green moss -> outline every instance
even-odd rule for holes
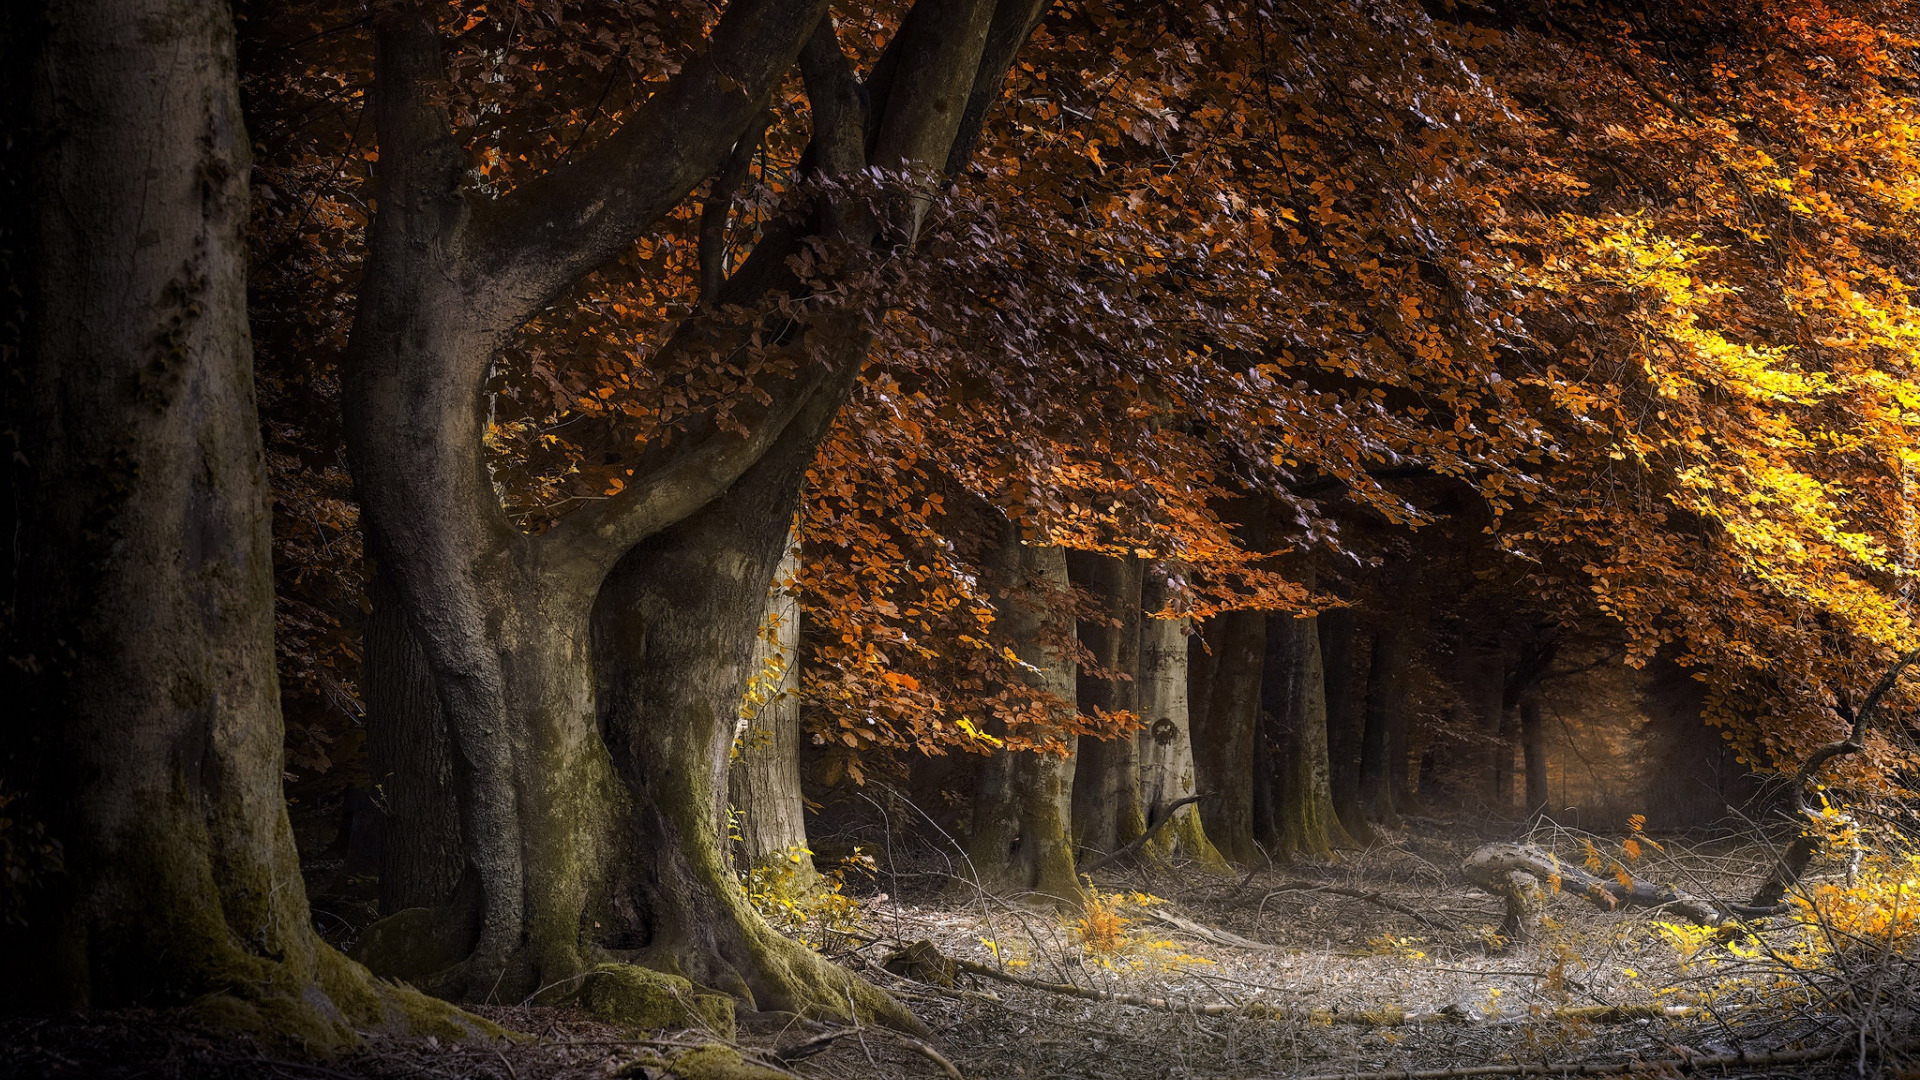
[[[430,908],[409,908],[373,923],[364,933],[354,956],[374,974],[385,978],[419,982],[458,963],[466,954],[464,935],[456,928],[451,928]]]
[[[673,1075],[684,1080],[791,1080],[791,1074],[744,1061],[738,1052],[731,1047],[712,1045],[686,1051],[671,1058],[668,1065]]]
[[[732,997],[704,992],[686,978],[628,964],[603,964],[588,971],[582,984],[581,1003],[599,1020],[632,1028],[650,1030],[699,1028],[730,1039],[735,1032],[735,1006]]]

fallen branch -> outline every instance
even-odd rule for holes
[[[1268,893],[1266,899],[1283,892],[1314,891],[1361,900],[1407,916],[1435,930],[1449,932],[1458,928],[1454,925],[1439,921],[1414,909],[1387,898],[1378,892],[1312,882],[1284,882],[1272,888]]]
[[[1760,1067],[1800,1064],[1830,1060],[1858,1052],[1858,1043],[1846,1042],[1813,1049],[1759,1053],[1743,1052],[1725,1055],[1697,1055],[1667,1059],[1596,1063],[1484,1065],[1440,1069],[1326,1073],[1299,1077],[1295,1080],[1451,1080],[1458,1078],[1508,1076],[1537,1076],[1570,1077],[1660,1073],[1670,1069],[1686,1073],[1709,1068]],[[1912,1048],[1913,1043],[1887,1049],[1903,1053]]]
[[[1286,948],[1249,939],[1230,932],[1209,927],[1162,910],[1149,910],[1149,917],[1155,921],[1211,943],[1228,947],[1267,952],[1285,952]]]
[[[1081,873],[1090,875],[1121,859],[1131,855],[1144,847],[1174,819],[1175,812],[1187,805],[1211,797],[1213,793],[1204,792],[1177,800],[1163,808],[1153,823],[1139,836],[1115,851],[1101,858],[1083,869]]]

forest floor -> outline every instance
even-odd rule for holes
[[[1603,912],[1562,896],[1532,941],[1499,949],[1500,904],[1462,879],[1458,864],[1484,837],[1469,827],[1425,821],[1330,863],[1297,863],[1223,878],[1181,868],[1100,873],[1095,907],[1067,912],[993,898],[967,888],[935,852],[898,857],[846,889],[858,902],[817,936],[831,955],[905,999],[934,1032],[922,1042],[875,1029],[837,1029],[784,1017],[743,1014],[738,1044],[745,1057],[805,1078],[1080,1077],[1112,1080],[1402,1076],[1440,1069],[1463,1075],[1561,1074],[1571,1066],[1639,1076],[1914,1076],[1914,960],[1896,955],[1896,978],[1862,994],[1868,974],[1793,976],[1783,940],[1706,947],[1687,959],[1648,911]],[[452,1077],[515,1080],[668,1075],[635,1067],[639,1055],[712,1041],[698,1033],[632,1033],[598,1024],[574,1010],[522,1006],[478,1010],[533,1040],[480,1046],[378,1038],[362,1053],[316,1066],[170,1023],[157,1013],[83,1017],[0,1024],[0,1075],[48,1077]],[[1725,844],[1666,848],[1658,873],[1701,894],[1739,895],[1769,860],[1764,849]],[[903,943],[930,941],[943,955],[1044,988],[927,963],[882,965]],[[1842,1046],[1847,1052],[1820,1059],[1708,1067],[1704,1059],[1741,1053],[1760,1057]],[[1545,836],[1567,853],[1578,859],[1577,839]]]

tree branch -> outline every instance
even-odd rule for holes
[[[505,309],[497,320],[515,326],[585,274],[614,257],[719,167],[767,106],[773,92],[826,11],[828,0],[731,0],[705,51],[693,58],[598,148],[571,164],[554,169],[476,212],[476,252],[468,269],[476,288],[503,300]]]

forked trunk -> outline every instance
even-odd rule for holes
[[[1172,804],[1197,793],[1189,715],[1187,618],[1153,617],[1167,608],[1168,592],[1164,573],[1155,568],[1148,573],[1142,592],[1142,604],[1147,616],[1141,620],[1138,703],[1143,726],[1138,736],[1141,798],[1149,824],[1157,823]],[[1148,855],[1166,859],[1184,855],[1208,871],[1225,872],[1230,868],[1208,838],[1204,823],[1207,800],[1173,809],[1174,818],[1144,846]]]
[[[236,83],[233,27],[228,5],[197,0],[47,0],[4,15],[9,57],[30,66],[31,100],[10,102],[23,202],[37,211],[8,242],[8,277],[27,319],[4,387],[7,429],[15,434],[5,526],[13,552],[7,656],[35,662],[5,664],[4,774],[19,800],[9,807],[12,881],[0,919],[1,1000],[14,1009],[49,1010],[190,1005],[195,1019],[318,1050],[353,1042],[356,1027],[464,1032],[478,1028],[443,1005],[372,979],[314,934],[282,792],[282,727],[275,669],[269,515],[246,316],[247,147]]]
[[[1075,584],[1091,593],[1098,606],[1096,618],[1079,621],[1078,636],[1102,672],[1080,672],[1078,679],[1079,707],[1083,713],[1137,713],[1143,561],[1137,558],[1077,552],[1068,555],[1068,567]],[[1137,741],[1132,730],[1109,738],[1082,737],[1079,741],[1073,791],[1073,835],[1080,848],[1096,858],[1113,852],[1139,836],[1146,827],[1140,786]]]
[[[790,530],[782,559],[777,566],[747,666],[750,683],[740,706],[728,785],[737,849],[743,869],[751,868],[768,877],[767,885],[796,896],[812,891],[820,881],[806,837],[799,760],[801,740],[799,687],[800,609],[793,582],[800,565],[798,540]]]
[[[976,796],[975,824],[969,838],[968,857],[983,887],[996,892],[1033,896],[1053,903],[1078,903],[1083,895],[1075,870],[1071,825],[1075,738],[1044,719],[1018,735],[1038,743],[1051,739],[1063,744],[1064,753],[1053,750],[996,750],[983,770]],[[997,607],[996,633],[1024,664],[1023,679],[1052,699],[1051,709],[1061,715],[1074,708],[1077,664],[1060,653],[1059,640],[1072,630],[1059,626],[1069,585],[1064,551],[1056,546],[1021,542],[1016,529],[1007,523],[994,553]]]
[[[1207,830],[1219,853],[1235,863],[1253,863],[1265,859],[1254,837],[1254,763],[1266,630],[1266,613],[1234,610],[1209,621],[1204,633],[1213,655],[1198,665],[1205,677],[1195,683],[1206,686],[1206,708],[1193,710],[1191,719],[1196,772],[1200,789],[1217,793],[1208,806]]]
[[[1280,760],[1275,796],[1278,854],[1330,858],[1335,847],[1352,846],[1334,811],[1329,781],[1325,677],[1316,619],[1275,615],[1269,621],[1268,664],[1278,672],[1283,694],[1274,711],[1285,734],[1286,755]]]

